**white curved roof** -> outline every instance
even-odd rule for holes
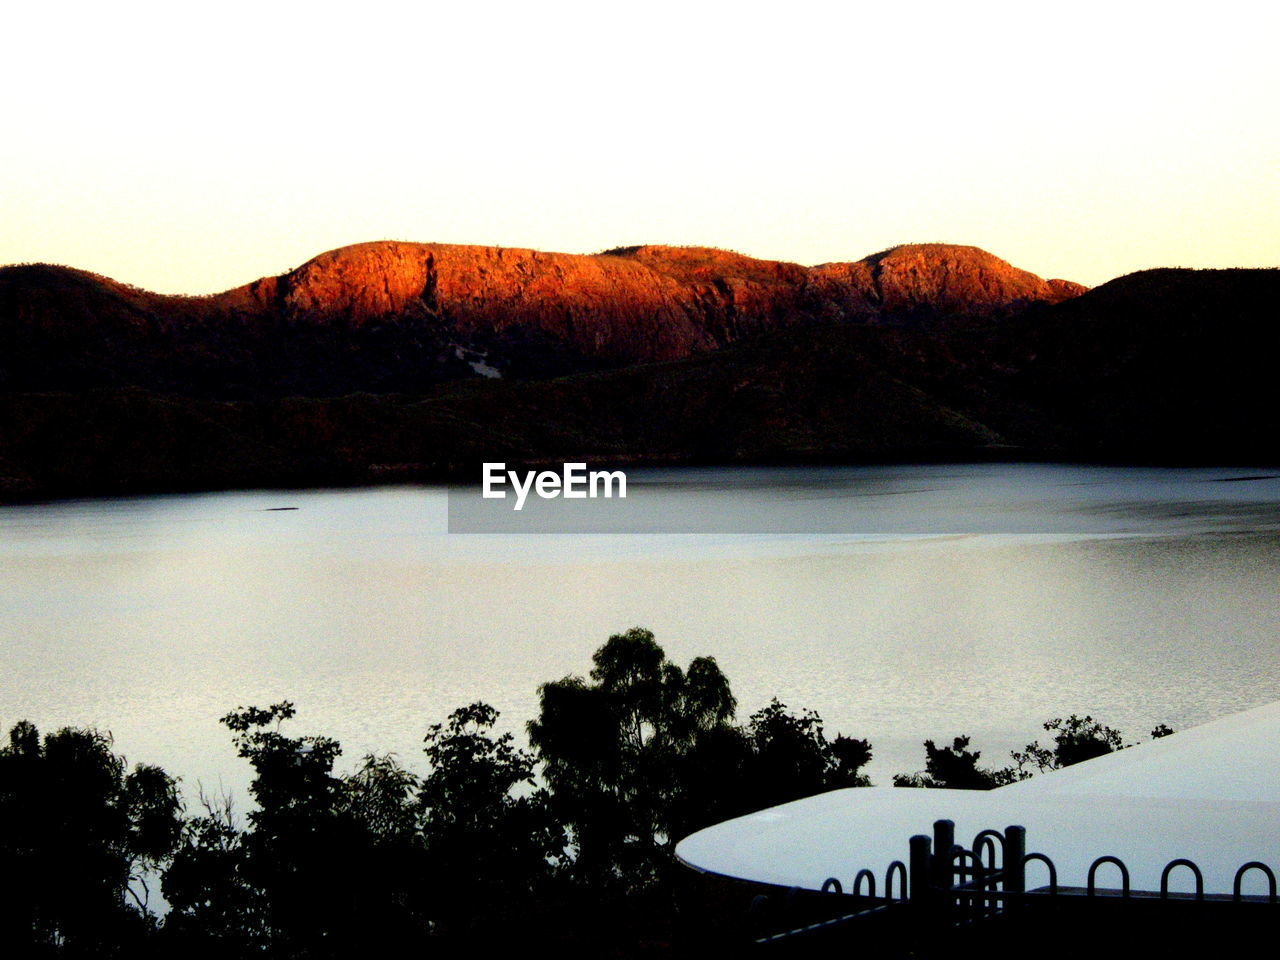
[[[956,823],[956,841],[968,847],[979,830],[1018,824],[1027,828],[1027,850],[1047,854],[1056,864],[1061,885],[1084,886],[1089,865],[1100,855],[1117,855],[1128,865],[1134,890],[1158,890],[1163,866],[1178,857],[1194,860],[1204,873],[1206,893],[1230,893],[1237,868],[1247,861],[1260,860],[1280,874],[1280,703],[1275,703],[992,791],[883,788],[842,789],[782,805],[701,830],[677,844],[676,855],[695,869],[759,882],[816,889],[832,875],[848,888],[857,870],[872,869],[881,891],[889,863],[908,860],[908,839],[915,834],[931,835],[934,820],[949,819]],[[1192,873],[1180,867],[1170,875],[1170,890],[1192,892]],[[1099,886],[1119,887],[1118,871],[1104,866],[1098,874]],[[1028,887],[1045,883],[1040,867],[1030,866]],[[1265,892],[1256,872],[1245,885],[1245,893]]]

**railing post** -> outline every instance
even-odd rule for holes
[[[952,820],[937,820],[934,824],[933,857],[933,869],[931,878],[933,887],[940,891],[950,890],[954,885],[954,868],[952,857],[955,846],[955,826]]]
[[[944,819],[935,821],[934,831],[930,897],[932,906],[931,915],[938,931],[951,925],[955,900],[950,892],[955,887],[955,865],[952,857],[955,847],[955,826],[953,821]]]
[[[923,835],[916,835],[910,838],[909,877],[909,899],[915,910],[922,911],[927,907],[929,899],[930,876],[932,869],[930,848],[931,844],[930,837]]]
[[[925,835],[915,835],[910,840],[910,864],[909,877],[910,899],[909,911],[914,927],[909,939],[928,948],[933,937],[937,936],[939,921],[937,894],[932,885],[932,876],[938,856],[931,852],[931,839]]]
[[[1026,867],[1025,863],[1026,847],[1026,828],[1019,825],[1009,825],[1005,831],[1003,874],[1003,889],[1006,894],[1005,902],[1007,910],[1017,910],[1023,905],[1022,898],[1026,888]]]

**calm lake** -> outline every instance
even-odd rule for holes
[[[499,708],[505,728],[520,732],[535,712],[539,683],[589,669],[589,654],[611,634],[637,624],[650,627],[674,661],[712,654],[729,677],[744,717],[773,697],[820,712],[829,730],[872,740],[874,781],[923,766],[922,740],[969,734],[986,759],[1001,765],[1052,717],[1086,712],[1140,740],[1159,722],[1180,729],[1280,697],[1280,479],[1259,468],[1170,470],[1044,465],[968,465],[854,468],[631,471],[639,528],[656,533],[448,533],[450,493],[433,487],[250,492],[65,502],[0,508],[0,724],[30,718],[44,730],[71,723],[108,729],[129,760],[159,763],[183,779],[186,791],[233,789],[243,810],[248,772],[217,719],[233,707],[292,699],[300,710],[293,732],[333,735],[344,744],[344,770],[366,752],[392,751],[417,768],[422,734],[455,707],[480,698]]]

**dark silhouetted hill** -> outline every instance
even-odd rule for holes
[[[1280,352],[1280,270],[1241,269],[1223,270],[1155,269],[1121,277],[1049,310],[1030,314],[1004,334],[1015,348],[1016,392],[1024,402],[1049,412],[1064,425],[1063,443],[1135,456],[1280,460],[1280,377],[1276,375],[1275,358]]]
[[[1027,274],[973,247],[901,246],[854,263],[804,267],[700,248],[632,247],[585,257],[491,248],[379,243],[334,250],[289,273],[207,298],[161,297],[72,269],[38,266],[0,269],[0,495],[11,497],[114,493],[150,490],[474,478],[483,460],[535,463],[566,458],[623,463],[845,462],[982,457],[1269,463],[1280,459],[1276,439],[1278,270],[1154,270],[1123,277],[1091,291]]]

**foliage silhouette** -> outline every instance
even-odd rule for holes
[[[392,760],[369,757],[351,778],[335,777],[332,766],[342,750],[336,740],[317,736],[289,737],[280,731],[281,724],[296,715],[294,705],[286,700],[266,708],[240,708],[221,719],[233,733],[238,754],[249,761],[256,773],[249,789],[258,806],[247,814],[248,830],[237,831],[228,811],[208,810],[189,824],[184,845],[166,877],[165,893],[173,908],[164,932],[187,952],[323,957],[348,955],[358,950],[389,948],[422,936],[428,925],[413,910],[407,888],[420,873],[420,849],[406,841],[404,813],[394,808],[407,803],[406,779]]]
[[[10,730],[8,745],[0,749],[0,866],[6,888],[0,892],[0,943],[20,953],[59,950],[66,954],[104,955],[141,942],[156,924],[150,908],[147,877],[167,864],[181,831],[181,806],[176,782],[158,767],[139,765],[128,771],[125,758],[114,753],[110,736],[93,729],[63,728],[42,738],[34,725],[23,720]]]
[[[163,893],[171,908],[161,931],[165,942],[189,956],[241,957],[264,953],[271,944],[270,918],[263,892],[246,876],[245,836],[234,815],[230,796],[215,802],[201,794],[200,801],[204,814],[189,818],[185,824],[181,844],[163,878]]]
[[[1031,775],[1032,765],[1040,772],[1059,769],[1101,756],[1126,747],[1120,732],[1095,720],[1090,716],[1080,717],[1073,713],[1068,719],[1056,718],[1044,723],[1044,729],[1054,734],[1054,745],[1052,749],[1040,745],[1039,741],[1033,741],[1022,751],[1015,751],[1011,754],[1021,779]],[[1162,723],[1152,732],[1153,739],[1174,732]]]
[[[893,782],[895,786],[958,789],[991,789],[1014,781],[1018,777],[1012,768],[994,769],[978,767],[981,751],[969,749],[970,740],[969,736],[957,736],[950,747],[939,747],[931,740],[925,740],[926,766],[924,773],[894,775]]]
[[[768,806],[838,787],[868,786],[871,782],[859,771],[872,759],[871,745],[866,741],[840,736],[830,741],[826,738],[821,717],[814,711],[806,709],[794,714],[775,698],[749,718],[747,732],[754,751],[752,805]]]
[[[926,767],[924,772],[896,774],[893,779],[894,786],[903,787],[942,787],[954,789],[990,789],[1028,778],[1036,773],[1060,769],[1131,746],[1125,743],[1119,730],[1101,724],[1090,716],[1080,717],[1074,714],[1067,719],[1055,718],[1043,724],[1045,730],[1054,733],[1054,745],[1051,749],[1034,740],[1021,751],[1011,751],[1013,765],[1002,768],[982,768],[978,766],[980,751],[969,750],[970,738],[966,736],[955,737],[951,747],[937,747],[932,740],[925,741]],[[1162,722],[1151,731],[1152,740],[1167,736],[1175,731]]]
[[[869,783],[860,771],[872,757],[868,742],[840,736],[828,741],[820,717],[813,711],[792,712],[775,699],[741,727],[732,723],[737,704],[726,678],[712,657],[696,657],[685,670],[670,662],[650,631],[639,627],[612,636],[594,654],[590,682],[574,675],[542,686],[539,718],[529,724],[530,739],[542,761],[553,810],[570,831],[574,855],[571,870],[580,881],[634,891],[665,875],[675,863],[671,851],[678,838],[711,823],[823,790]]]
[[[575,874],[594,883],[632,886],[651,881],[669,858],[685,808],[679,774],[692,754],[706,753],[710,743],[721,741],[737,706],[727,681],[711,657],[696,658],[685,672],[669,661],[649,630],[637,627],[611,637],[594,653],[590,684],[575,675],[541,686],[539,717],[528,725],[530,741],[540,757],[556,815],[572,834]]]
[[[454,711],[445,723],[432,725],[423,743],[431,770],[419,785],[416,802],[427,859],[432,920],[440,929],[475,927],[492,920],[494,912],[509,912],[512,904],[528,903],[547,892],[565,855],[566,832],[553,818],[546,790],[535,787],[533,754],[516,748],[510,732],[494,737],[491,732],[499,712],[479,701]]]

